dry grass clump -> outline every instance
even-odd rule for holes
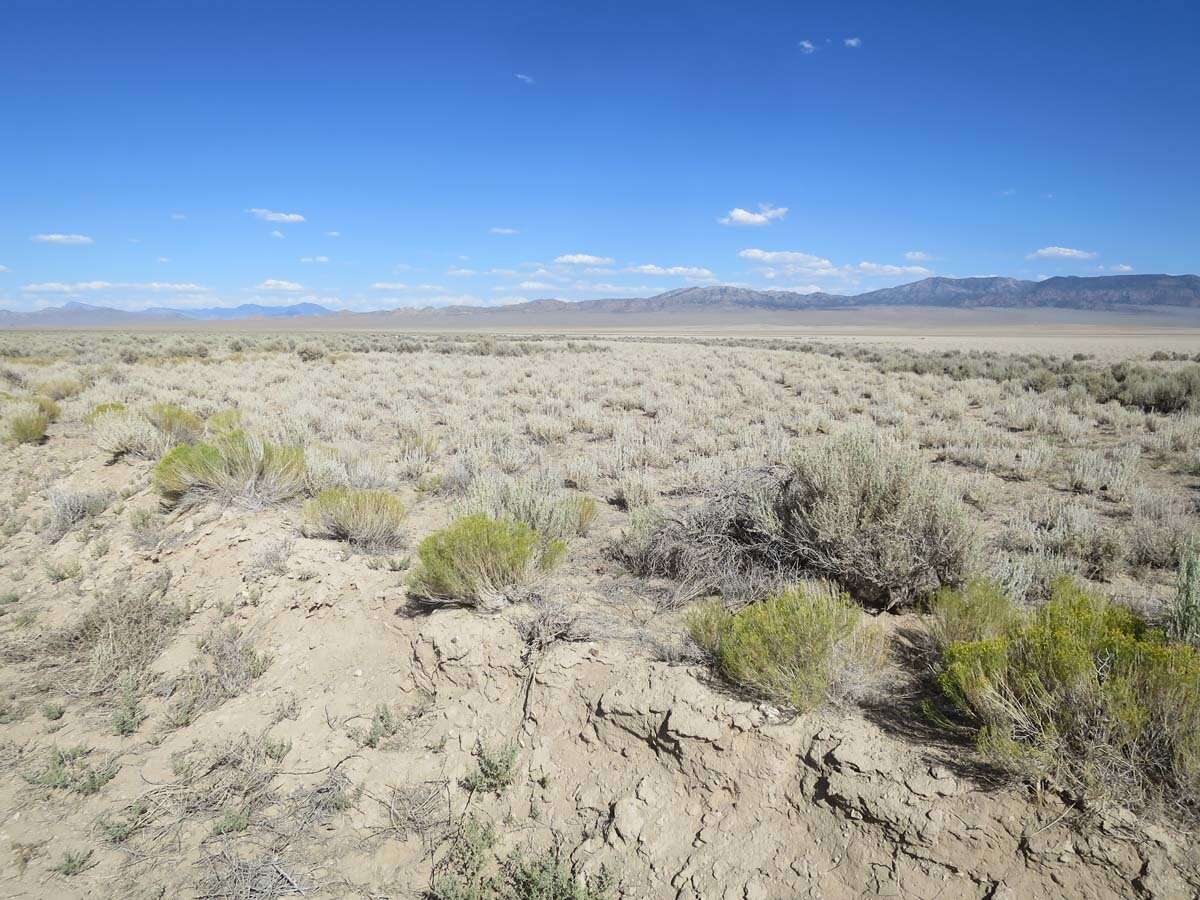
[[[204,432],[205,425],[200,417],[175,404],[167,403],[158,403],[151,406],[145,413],[146,420],[165,437],[170,445],[191,443],[199,439]]]
[[[279,502],[301,493],[305,483],[304,453],[301,448],[275,445],[240,429],[216,436],[211,443],[177,446],[162,458],[154,470],[154,483],[160,494],[170,503],[211,499],[255,508]]]
[[[199,641],[200,654],[176,686],[168,718],[173,726],[180,727],[190,724],[198,715],[218,707],[227,700],[244,692],[249,685],[265,671],[270,662],[269,657],[256,652],[249,640],[234,625],[224,629],[215,627]]]
[[[716,669],[729,681],[764,698],[804,713],[831,698],[861,696],[884,663],[885,645],[878,630],[863,624],[863,611],[847,596],[826,583],[799,584],[733,613],[717,601],[708,602],[692,612],[687,620],[692,639],[710,656]]]
[[[36,386],[37,393],[56,401],[68,399],[77,395],[83,391],[83,386],[78,380],[66,378],[60,378],[39,382]]]
[[[15,405],[8,413],[6,417],[6,429],[10,440],[16,444],[33,444],[42,442],[45,438],[51,418],[34,403],[21,403]]]
[[[110,694],[124,676],[140,677],[166,646],[190,613],[189,608],[164,600],[170,578],[161,576],[102,597],[74,623],[52,632],[47,637],[11,648],[7,656],[23,661],[36,659],[56,670],[58,679],[72,689],[93,694]]]
[[[462,518],[447,528],[424,538],[417,551],[419,563],[409,582],[410,592],[416,596],[433,600],[457,601],[473,605],[486,605],[508,595],[512,589],[524,585],[540,573],[548,572],[562,557],[566,546],[559,540],[546,540],[530,527],[522,523],[475,515]]]
[[[56,488],[50,492],[49,498],[51,505],[50,517],[47,527],[47,538],[53,542],[60,539],[76,524],[101,513],[113,499],[113,494],[107,491],[91,492]]]
[[[1054,584],[1050,601],[1034,611],[1006,608],[996,593],[975,587],[973,595],[942,594],[932,607],[944,641],[939,680],[948,700],[978,728],[978,746],[989,758],[1027,777],[1050,780],[1076,791],[1090,805],[1111,802],[1164,805],[1193,817],[1200,812],[1200,651],[1171,641],[1130,611],[1087,591],[1067,578]]]
[[[305,505],[304,514],[307,527],[316,533],[326,535],[336,540],[342,540],[363,548],[384,550],[402,547],[408,541],[402,526],[407,512],[398,497],[384,491],[329,488]]]

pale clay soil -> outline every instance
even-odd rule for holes
[[[502,849],[562,847],[565,859],[589,872],[604,866],[619,876],[618,897],[765,900],[769,898],[1180,898],[1200,896],[1197,835],[1116,809],[1083,819],[1054,794],[1000,781],[980,765],[969,742],[938,735],[922,721],[903,663],[872,702],[795,717],[730,691],[705,667],[667,650],[683,642],[682,610],[662,608],[672,585],[635,578],[604,550],[628,525],[629,513],[606,502],[640,439],[659,454],[635,461],[664,505],[690,504],[711,473],[763,462],[823,436],[827,419],[867,422],[886,403],[915,429],[944,426],[931,410],[948,403],[953,429],[972,424],[1022,444],[1037,437],[1006,426],[997,384],[879,373],[865,364],[781,351],[717,350],[666,344],[615,345],[609,353],[539,353],[514,359],[421,353],[354,355],[302,364],[291,353],[116,367],[64,407],[45,444],[0,448],[0,508],[25,524],[0,545],[0,591],[21,597],[0,620],[0,647],[35,644],[112,592],[148,591],[195,609],[152,664],[144,720],[128,738],[114,734],[111,696],[94,697],[38,658],[0,662],[0,681],[11,715],[0,724],[0,898],[278,896],[405,898],[422,896],[447,828],[468,813],[496,823]],[[152,542],[134,540],[129,512],[158,507],[147,460],[110,460],[93,445],[83,414],[108,399],[177,402],[205,413],[238,405],[253,423],[322,431],[317,440],[362,447],[395,465],[397,424],[418,420],[440,442],[430,473],[449,464],[469,435],[490,429],[529,453],[528,466],[552,467],[582,456],[596,460],[599,516],[587,537],[572,540],[565,562],[537,588],[538,599],[489,612],[467,609],[412,610],[405,600],[405,573],[337,542],[303,536],[299,501],[260,510],[204,504],[163,514]],[[1055,456],[1043,476],[1024,481],[949,459],[935,464],[977,486],[980,520],[993,536],[1032,506],[1065,498],[1120,528],[1130,528],[1128,501],[1066,492],[1062,466],[1072,452],[1154,440],[1139,414],[1112,425],[1081,409],[1085,434],[1048,438]],[[180,728],[166,723],[172,685],[197,656],[197,641],[215,625],[235,625],[270,662],[246,690]],[[111,753],[119,768],[111,781],[89,796],[30,783],[51,747],[79,746],[97,766]],[[52,487],[121,493],[110,507],[53,544],[37,526]],[[413,477],[395,472],[394,489],[408,507],[409,547],[453,519],[455,498],[419,490]],[[476,747],[517,744],[517,778],[501,796],[467,790],[460,782],[477,768]],[[615,423],[615,434],[579,431],[533,440],[525,425],[589,403]],[[1152,608],[1170,590],[1171,572],[1122,569],[1103,587],[1120,598]],[[568,637],[541,649],[527,646],[519,627],[543,603],[566,604],[576,621]],[[1181,471],[1180,457],[1146,451],[1137,484],[1193,498],[1197,479]],[[222,836],[213,827],[250,777],[260,777],[247,827]],[[142,800],[144,827],[122,844],[108,842],[98,826]],[[361,739],[380,703],[399,716],[399,728],[370,748]],[[271,894],[230,877],[236,859],[273,869]],[[264,735],[286,749],[279,761],[249,753],[210,763],[221,749],[260,743]],[[60,360],[12,365],[37,377],[80,374],[91,364]],[[53,871],[66,852],[91,850],[85,870],[70,877]],[[879,616],[900,647],[920,616]],[[81,573],[54,584],[42,563],[71,557]],[[191,753],[194,794],[184,798],[177,759]],[[263,569],[261,555],[292,540],[281,566]],[[627,394],[647,400],[641,408],[608,402]],[[41,712],[52,702],[66,707],[58,720]],[[347,802],[322,804],[329,791]]]

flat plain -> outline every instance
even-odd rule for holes
[[[724,898],[904,896],[1003,897],[1184,897],[1200,891],[1195,825],[1200,804],[1200,657],[1185,630],[1200,478],[1200,330],[1178,322],[1045,318],[1033,337],[1020,316],[923,329],[906,309],[907,327],[815,319],[798,328],[699,326],[683,337],[640,322],[621,334],[533,334],[253,328],[0,334],[0,518],[0,806],[4,811],[0,895],[161,897]],[[1014,674],[1048,645],[1036,692]]]

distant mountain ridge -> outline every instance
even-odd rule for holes
[[[1200,308],[1200,275],[1141,274],[1087,277],[1055,277],[1036,282],[1003,277],[950,278],[932,277],[908,284],[852,295],[750,289],[728,285],[697,286],[675,289],[647,298],[619,298],[576,301],[540,299],[499,307],[459,306],[396,309],[370,313],[338,312],[311,302],[276,307],[256,304],[196,309],[156,307],[138,313],[75,302],[34,312],[0,311],[0,327],[99,327],[142,324],[161,325],[267,318],[276,319],[323,317],[348,324],[364,318],[383,319],[401,323],[406,319],[524,323],[535,326],[540,315],[560,320],[577,315],[624,317],[638,314],[681,315],[688,313],[822,310],[873,307],[911,307],[1115,310],[1166,307]]]

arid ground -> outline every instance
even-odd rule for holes
[[[1200,713],[1200,656],[1172,629],[1196,526],[1200,472],[1199,341],[1191,331],[1060,328],[1029,339],[1012,332],[717,337],[422,334],[376,331],[7,332],[0,338],[0,897],[734,898],[1181,898],[1200,892],[1200,742],[1177,730]],[[1082,654],[1085,672],[1031,713],[1030,691],[997,694],[990,661],[963,676],[971,652],[1031,646],[1039,609],[1101,609],[1103,654]],[[807,645],[777,619],[754,620],[781,597],[835,603]],[[1001,624],[962,626],[985,593]]]

